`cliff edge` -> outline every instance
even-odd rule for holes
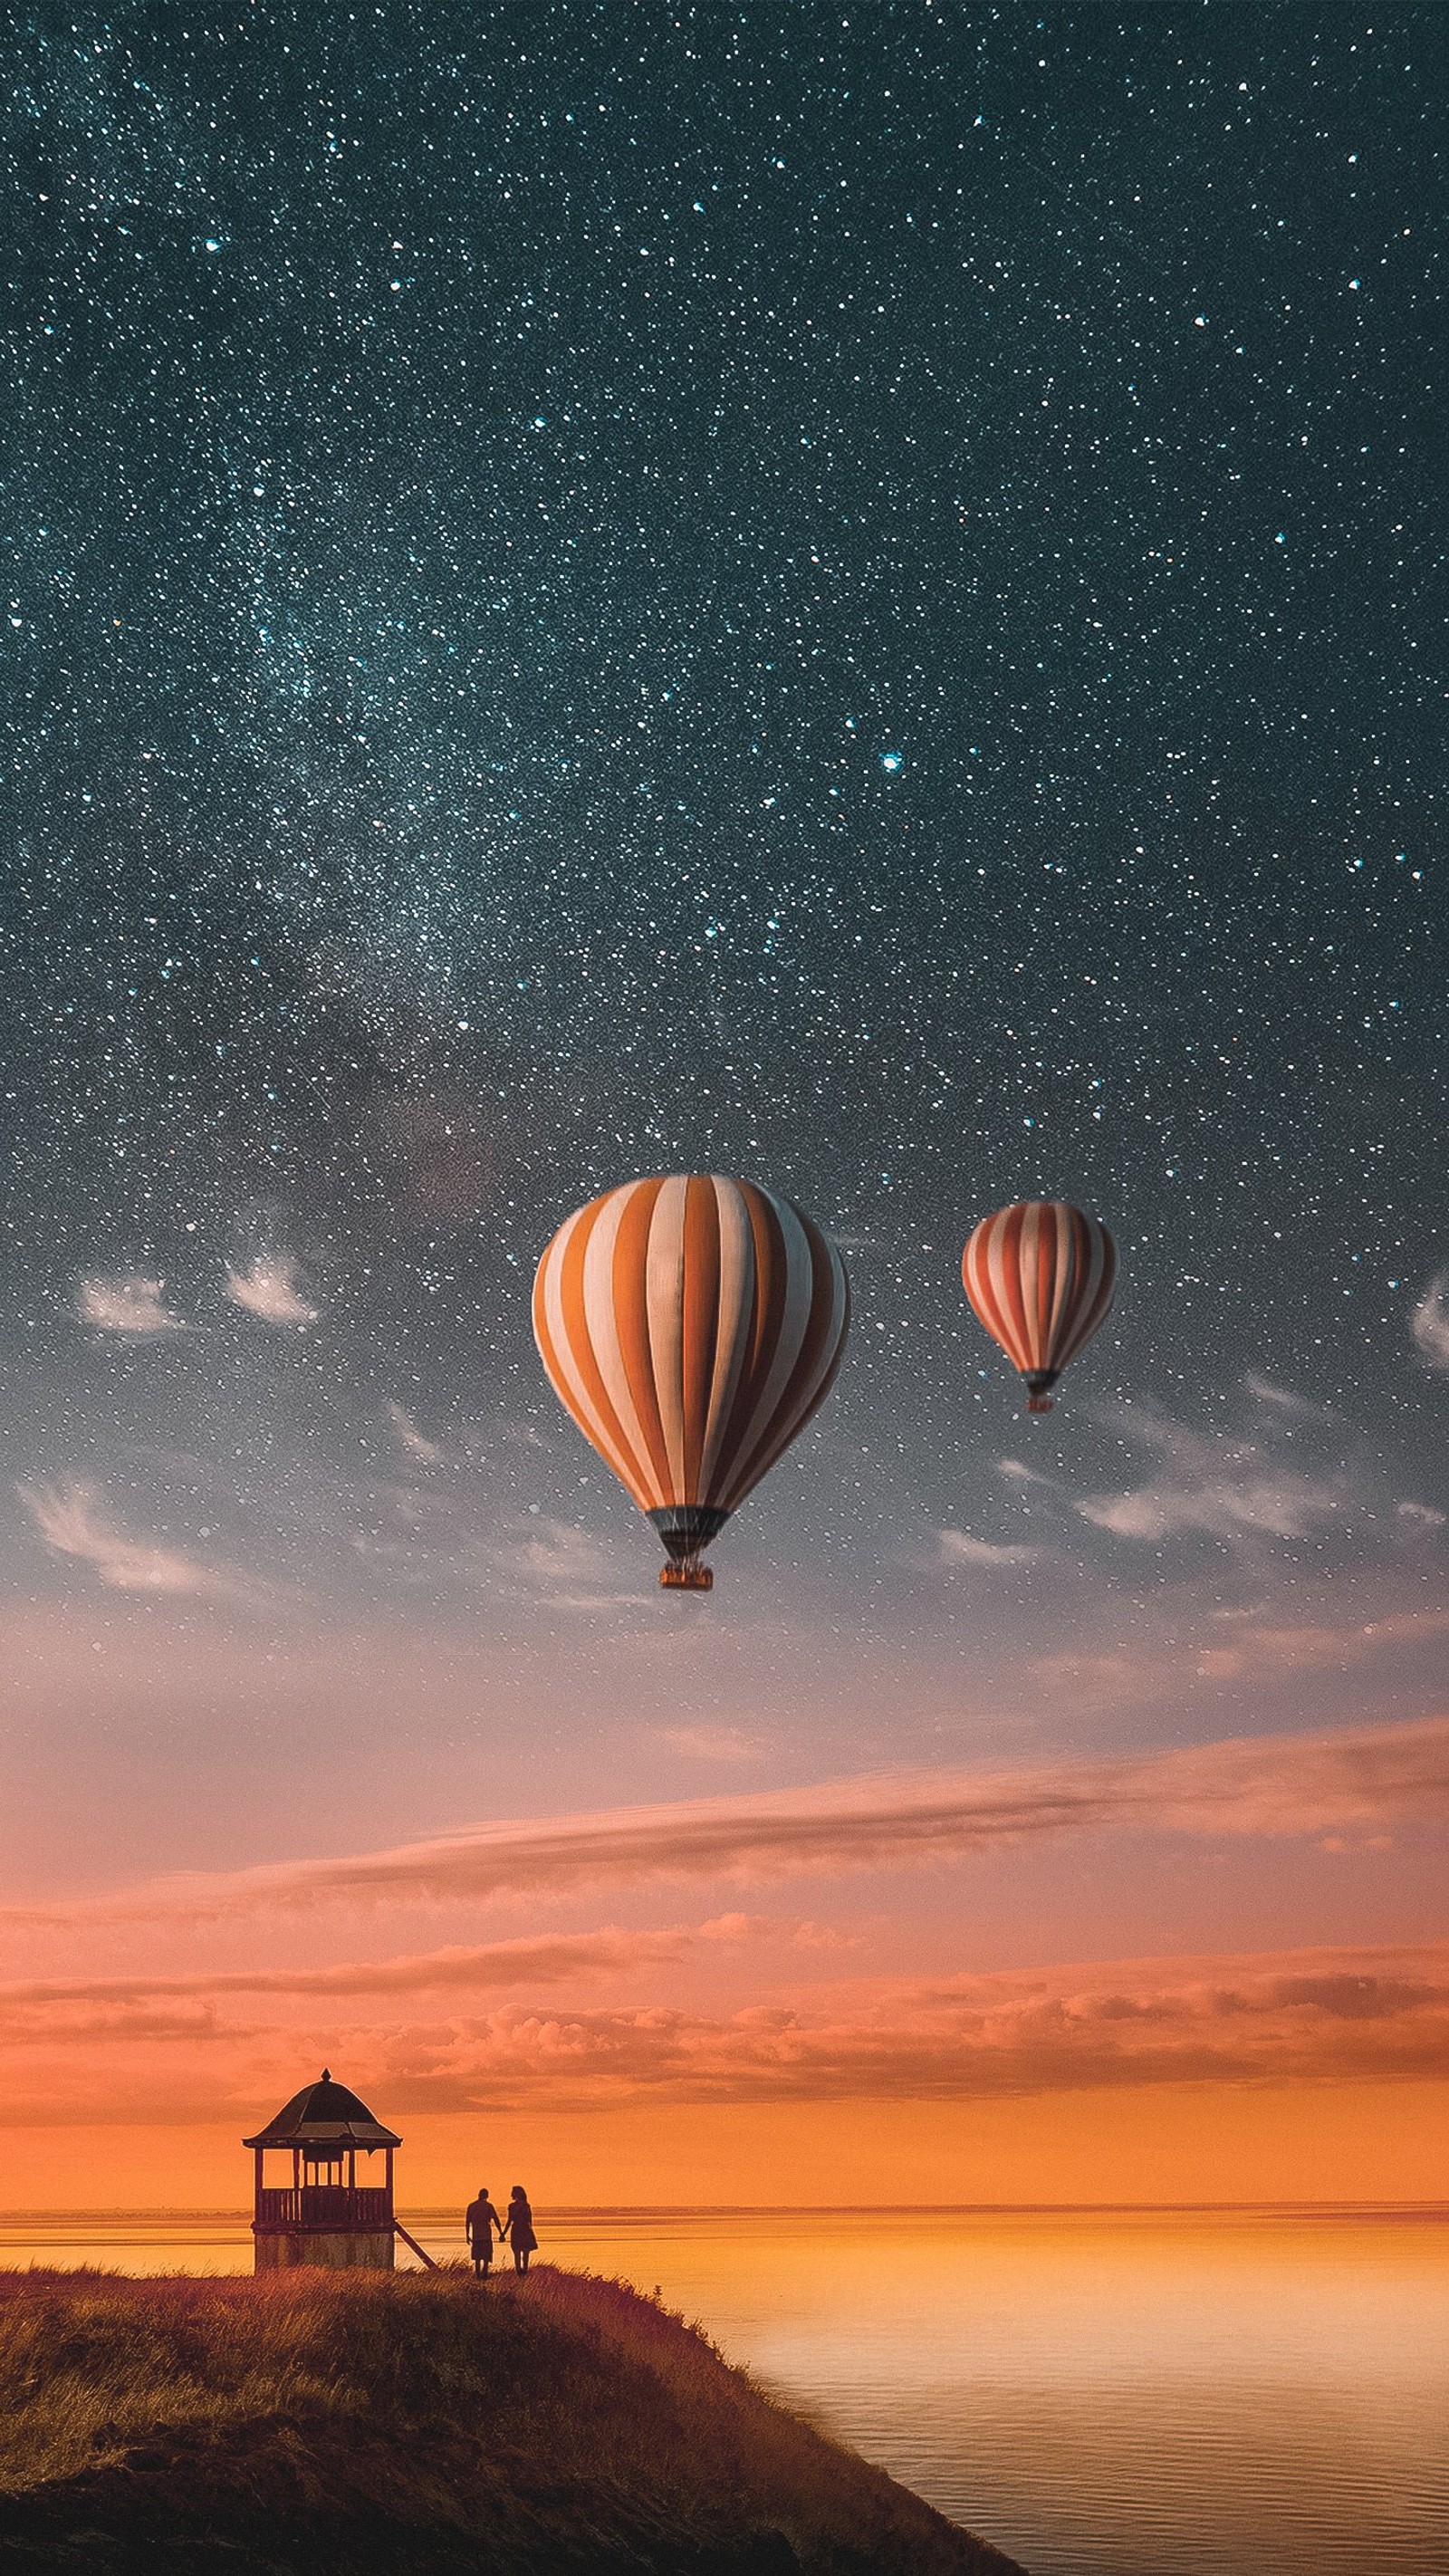
[[[946,2576],[1022,2576],[1013,2563],[763,2395],[695,2330],[622,2285],[540,2266],[528,2279],[476,2284],[469,2273],[138,2280],[96,2273],[0,2274],[0,2557],[9,2567],[134,2576],[163,2562],[178,2576],[500,2576]]]

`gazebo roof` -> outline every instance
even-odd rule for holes
[[[351,2090],[333,2081],[325,2068],[320,2080],[300,2090],[258,2134],[242,2141],[248,2148],[299,2147],[305,2150],[348,2146],[369,2149],[401,2145],[399,2136],[382,2125]]]

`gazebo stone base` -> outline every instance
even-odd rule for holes
[[[390,2270],[394,2268],[394,2236],[391,2230],[256,2230],[254,2272],[309,2266],[336,2269],[360,2268]]]

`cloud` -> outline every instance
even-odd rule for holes
[[[1022,1565],[1036,1560],[1042,1551],[1035,1547],[1023,1544],[995,1544],[949,1527],[938,1532],[937,1561],[946,1568],[967,1565],[997,1568]]]
[[[1037,1469],[1016,1458],[1004,1457],[998,1463],[998,1472],[1010,1481],[1045,1486],[1050,1485],[1050,1478]]]
[[[1175,2083],[1248,2084],[1441,2077],[1449,2071],[1449,1944],[1376,1950],[1337,1949],[1105,1963],[981,1977],[864,1980],[803,1999],[768,2000],[724,2016],[647,2007],[556,2016],[508,2007],[484,2022],[395,2047],[386,2075],[398,2108],[465,2109],[542,2099],[579,2108],[641,2098],[732,2103],[795,2099],[981,2099]]]
[[[716,1763],[734,1763],[758,1760],[764,1751],[761,1741],[736,1727],[700,1724],[654,1729],[657,1740],[689,1758]]]
[[[1449,1269],[1442,1269],[1433,1277],[1413,1310],[1410,1329],[1414,1345],[1427,1365],[1437,1371],[1449,1370]]]
[[[546,1986],[606,1978],[679,1962],[702,1946],[737,1945],[770,1933],[789,1938],[816,1928],[734,1913],[696,1924],[635,1931],[609,1927],[582,1933],[535,1936],[477,1946],[454,1945],[426,1953],[328,1965],[195,1972],[177,1975],[86,1976],[0,1982],[0,2026],[11,2027],[18,2015],[77,2007],[126,2011],[177,2002],[209,2002],[229,1994],[297,2000],[323,1996],[340,2002],[433,1994],[459,1988],[475,1993],[515,1986]]]
[[[107,1587],[128,1592],[177,1595],[219,1593],[235,1589],[235,1580],[173,1549],[125,1534],[109,1517],[99,1488],[79,1480],[57,1487],[18,1486],[21,1499],[47,1543],[58,1552],[92,1564]]]
[[[1282,1387],[1255,1372],[1247,1372],[1243,1382],[1247,1392],[1258,1401],[1281,1413],[1306,1421],[1318,1423],[1331,1423],[1337,1419],[1330,1409],[1314,1403],[1293,1390]]]
[[[554,1609],[570,1611],[595,1611],[603,1608],[648,1606],[649,1596],[620,1586],[608,1553],[592,1535],[571,1524],[541,1516],[530,1525],[528,1536],[509,1551],[511,1561],[543,1595]]]
[[[386,1413],[393,1430],[404,1450],[421,1463],[432,1465],[442,1463],[445,1453],[441,1447],[426,1437],[403,1406],[390,1399],[386,1406]]]
[[[1217,1479],[1195,1486],[1168,1478],[1156,1478],[1132,1494],[1084,1499],[1077,1507],[1083,1518],[1126,1538],[1156,1540],[1193,1530],[1229,1539],[1251,1534],[1301,1540],[1340,1512],[1343,1502],[1343,1483],[1297,1475],[1246,1475],[1234,1479]],[[1239,1453],[1238,1465],[1247,1465],[1246,1453]]]
[[[1443,1528],[1446,1523],[1446,1515],[1438,1510],[1411,1500],[1401,1500],[1396,1506],[1397,1516],[1410,1527],[1424,1531]]]
[[[348,2025],[348,2079],[396,2113],[470,2114],[486,2108],[609,2109],[626,2102],[757,2103],[786,2100],[975,2100],[1168,2085],[1312,2084],[1442,2078],[1449,2070],[1449,1943],[1420,1943],[1083,1963],[985,1975],[860,1978],[758,1997],[740,2009],[712,2012],[651,2002],[583,2009],[520,2002],[450,2019]],[[182,1993],[138,1986],[134,1997],[75,1985],[67,2000],[28,1989],[52,2021],[26,2023],[20,1989],[0,1998],[0,2014],[19,2014],[5,2041],[0,2117],[6,2125],[194,2117],[196,2047],[209,2045],[212,2107],[273,2104],[310,2050],[298,2026],[227,2025],[188,1980]],[[316,2029],[311,2052],[330,2047],[338,2026],[332,2015]]]
[[[1158,1541],[1188,1532],[1201,1532],[1228,1541],[1265,1537],[1300,1540],[1342,1515],[1350,1495],[1343,1473],[1313,1474],[1276,1465],[1253,1443],[1206,1440],[1144,1407],[1129,1416],[1128,1434],[1158,1452],[1163,1466],[1141,1486],[1123,1494],[1086,1497],[1075,1506],[1086,1520],[1131,1540]]]
[[[77,1310],[83,1320],[104,1331],[137,1338],[186,1332],[191,1328],[163,1304],[164,1280],[139,1273],[113,1277],[96,1276],[80,1280],[76,1294]]]
[[[469,1902],[725,1879],[762,1883],[796,1876],[960,1861],[975,1853],[1072,1833],[1123,1829],[1198,1836],[1313,1837],[1336,1831],[1372,1831],[1401,1817],[1422,1821],[1449,1817],[1449,1717],[1327,1734],[1234,1738],[1167,1754],[1050,1764],[1003,1773],[956,1772],[831,1782],[803,1788],[476,1826],[437,1839],[354,1855],[264,1865],[233,1873],[190,1874],[67,1905],[6,1907],[0,1919],[15,1926],[79,1927],[100,1922],[200,1923],[335,1908]]]
[[[261,1320],[277,1326],[302,1325],[316,1320],[318,1310],[305,1299],[299,1285],[299,1266],[293,1254],[258,1255],[244,1272],[228,1266],[226,1274],[226,1292],[230,1300]]]
[[[1449,1610],[1426,1610],[1395,1613],[1375,1621],[1325,1625],[1272,1626],[1259,1621],[1235,1628],[1230,1645],[1202,1650],[1195,1666],[1200,1677],[1214,1679],[1233,1678],[1250,1669],[1286,1670],[1343,1669],[1386,1646],[1413,1646],[1449,1634]]]
[[[1029,1673],[1077,1711],[1121,1711],[1130,1705],[1160,1700],[1167,1675],[1176,1669],[1176,1661],[1166,1665],[1161,1649],[1131,1647],[1095,1652],[1076,1647],[1030,1658]]]

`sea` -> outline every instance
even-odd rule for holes
[[[1367,2209],[783,2211],[535,2211],[543,2260],[626,2280],[660,2296],[766,2388],[1040,2576],[1449,2576],[1449,2205]],[[94,2264],[130,2273],[249,2271],[252,2240],[241,2214],[109,2213],[0,2221],[0,2266]],[[434,2256],[461,2253],[458,2213],[428,2210],[406,2219]]]

